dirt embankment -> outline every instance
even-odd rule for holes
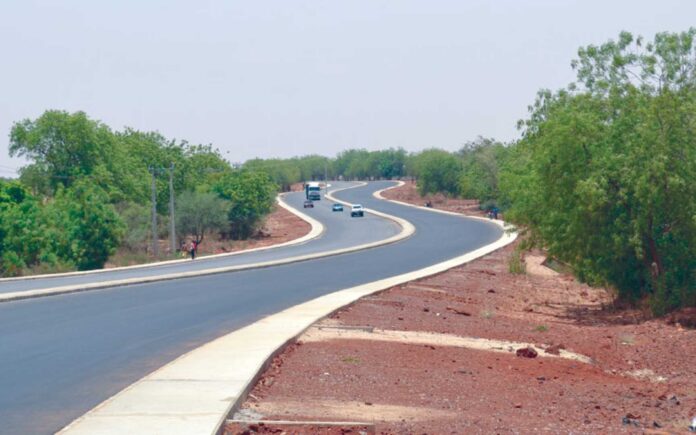
[[[231,252],[248,249],[270,246],[290,241],[301,237],[307,234],[311,229],[310,224],[300,218],[282,207],[276,205],[273,210],[267,217],[258,233],[250,239],[242,241],[210,241],[210,247],[208,253],[214,253]]]
[[[397,188],[384,191],[381,195],[387,199],[410,203],[421,206],[425,205],[426,202],[430,202],[433,208],[437,208],[473,216],[485,216],[485,212],[479,209],[479,201],[475,200],[454,198],[449,198],[441,194],[429,194],[425,196],[419,195],[415,184],[411,181],[406,181],[404,185]]]
[[[266,218],[261,228],[256,235],[246,240],[216,240],[207,236],[199,247],[198,255],[202,256],[270,246],[290,241],[306,235],[311,229],[310,224],[283,208],[276,205],[273,210]],[[104,267],[108,268],[146,263],[154,261],[145,253],[124,252],[115,255]],[[160,240],[160,252],[169,252],[169,242],[166,240]],[[182,257],[186,255],[182,253]]]
[[[349,430],[362,423],[376,433],[686,433],[691,418],[696,416],[696,332],[658,319],[643,322],[637,312],[613,310],[609,291],[589,287],[543,266],[543,252],[528,253],[525,258],[526,273],[511,274],[508,260],[516,247],[510,246],[468,264],[367,297],[313,326],[274,360],[261,377],[236,417],[245,420],[272,420],[350,422]],[[314,433],[319,426],[276,426],[266,421],[262,430],[290,433]],[[384,196],[420,203],[424,199],[412,197],[408,185]],[[236,423],[227,426],[227,434],[254,428]]]

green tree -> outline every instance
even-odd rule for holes
[[[134,252],[146,252],[148,247],[148,242],[151,241],[151,211],[150,207],[133,202],[117,203],[116,208],[117,212],[125,227],[124,236],[122,240],[122,246]],[[161,225],[161,218],[158,216],[158,225]]]
[[[13,276],[22,274],[23,270],[38,263],[41,259],[46,250],[45,226],[44,217],[41,212],[40,203],[17,181],[0,181],[0,273],[5,276]]]
[[[87,179],[79,179],[69,188],[59,188],[54,201],[47,206],[52,228],[47,236],[52,240],[56,241],[55,251],[57,256],[75,264],[79,270],[102,268],[110,256],[120,244],[125,228],[114,207],[109,202],[109,198],[105,191]]]
[[[302,171],[296,159],[252,159],[244,163],[244,169],[254,172],[263,172],[273,180],[279,187],[283,191],[290,191],[292,184],[304,181]]]
[[[220,197],[229,201],[230,205],[228,211],[229,234],[234,239],[245,239],[252,235],[263,217],[271,211],[274,203],[277,187],[266,173],[243,170],[222,175],[212,188]]]
[[[21,170],[21,178],[37,192],[51,195],[58,186],[69,187],[80,177],[91,176],[92,182],[100,185],[115,200],[121,200],[132,192],[131,178],[127,176],[127,168],[123,165],[125,157],[121,148],[117,146],[114,135],[108,127],[100,122],[89,119],[84,112],[71,113],[51,110],[47,111],[35,120],[24,120],[13,125],[10,135],[10,155],[25,157],[34,162]]]
[[[370,174],[369,167],[370,153],[364,149],[349,149],[338,154],[335,163],[335,173],[347,180],[354,179],[366,179]]]
[[[185,191],[177,198],[177,229],[180,235],[192,235],[197,243],[201,243],[204,239],[205,235],[209,233],[222,233],[227,227],[227,212],[230,204],[213,193],[189,191]]]
[[[184,142],[184,159],[175,170],[175,178],[180,177],[183,181],[181,188],[189,190],[210,190],[212,184],[219,174],[229,173],[233,171],[232,167],[222,156],[218,150],[209,145],[190,145]]]
[[[578,70],[578,82],[560,92],[541,91],[533,107],[530,118],[522,124],[526,132],[512,163],[506,169],[500,185],[514,204],[509,216],[529,227],[535,239],[543,241],[552,254],[573,265],[580,277],[588,281],[615,286],[624,298],[634,300],[648,296],[656,313],[661,313],[679,306],[696,304],[696,187],[693,180],[696,176],[696,54],[693,43],[696,29],[678,34],[659,33],[650,44],[625,32],[617,40],[580,49],[578,59],[572,64]]]
[[[415,168],[418,178],[418,190],[421,195],[432,193],[442,193],[451,196],[457,195],[459,188],[459,179],[461,175],[461,163],[459,159],[453,155],[445,151],[437,149],[431,149],[422,152],[416,156],[414,160]]]
[[[499,195],[499,178],[500,168],[504,163],[508,150],[503,144],[492,139],[480,137],[473,141],[466,143],[458,153],[462,160],[462,172],[459,182],[459,194],[466,198],[476,199],[484,203],[495,205]]]
[[[332,166],[329,158],[317,155],[306,155],[308,156],[298,157],[291,159],[300,169],[300,181],[319,180],[325,180],[325,174],[330,175],[331,173]]]
[[[370,166],[370,176],[377,178],[390,179],[403,176],[406,162],[406,151],[400,148],[396,149],[392,149],[370,152],[370,158],[372,163]]]
[[[64,270],[66,266],[88,269],[101,266],[120,243],[131,249],[141,249],[144,240],[150,235],[149,212],[151,189],[151,167],[156,173],[156,197],[160,223],[166,223],[169,210],[169,168],[173,165],[173,188],[175,195],[187,191],[208,192],[221,176],[233,172],[228,162],[211,145],[192,145],[184,141],[169,140],[157,132],[142,132],[127,128],[120,132],[114,132],[105,124],[91,119],[83,112],[46,111],[38,119],[15,122],[10,135],[10,154],[28,158],[32,162],[22,169],[19,183],[0,186],[4,200],[0,200],[0,264],[3,274],[22,273],[26,269],[48,271],[53,265]],[[13,194],[22,191],[24,196],[22,201],[9,201]]]
[[[165,216],[168,212],[169,194],[169,169],[174,165],[173,180],[174,191],[176,195],[187,190],[209,190],[211,181],[217,174],[227,172],[232,170],[229,164],[220,154],[218,150],[209,145],[192,145],[185,141],[170,140],[156,132],[143,132],[127,128],[123,131],[116,134],[120,147],[125,150],[128,157],[127,162],[130,176],[137,181],[137,191],[131,196],[126,199],[130,202],[135,202],[139,204],[149,204],[151,192],[151,176],[150,167],[156,171],[156,187],[157,211]]]

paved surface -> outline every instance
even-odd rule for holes
[[[393,222],[369,215],[365,216],[365,222],[357,223],[354,219],[350,219],[348,210],[341,213],[331,211],[332,202],[327,200],[315,201],[315,207],[311,209],[303,209],[304,193],[296,192],[285,195],[284,199],[287,204],[306,213],[321,222],[325,228],[324,233],[318,238],[302,244],[236,255],[208,258],[202,257],[195,260],[163,265],[101,272],[93,274],[59,277],[36,278],[16,281],[0,281],[0,293],[6,293],[27,290],[32,290],[102,281],[109,281],[184,272],[191,272],[222,267],[237,266],[277,260],[359,245],[385,239],[398,233],[401,229]],[[334,183],[331,190],[353,186],[357,183]],[[361,231],[354,231],[356,226],[360,227]]]
[[[212,339],[251,323],[264,316],[331,292],[428,266],[472,250],[498,239],[502,230],[491,223],[438,214],[373,199],[371,193],[390,184],[380,182],[335,194],[339,198],[405,218],[416,226],[417,233],[406,241],[361,252],[269,268],[123,287],[114,289],[13,302],[0,305],[0,433],[49,433],[59,429],[100,402],[181,354]],[[357,226],[368,221],[356,219],[351,222]]]

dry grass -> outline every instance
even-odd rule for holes
[[[526,265],[522,257],[522,253],[516,248],[510,255],[508,259],[508,268],[510,273],[515,274],[526,274]]]

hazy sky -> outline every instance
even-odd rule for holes
[[[128,126],[143,130],[157,130],[169,138],[186,139],[194,143],[213,143],[231,162],[256,157],[285,157],[310,153],[333,155],[347,147],[383,148],[401,146],[411,151],[433,146],[453,150],[479,134],[508,141],[517,137],[516,121],[523,117],[539,88],[559,88],[574,79],[569,65],[579,46],[607,41],[624,29],[651,38],[658,31],[680,31],[696,24],[696,0],[629,1],[561,0],[536,1],[352,0],[279,1],[71,0],[0,0],[0,136],[0,176],[23,163],[8,157],[8,135],[13,121],[38,117],[45,109],[81,110],[117,129]]]

